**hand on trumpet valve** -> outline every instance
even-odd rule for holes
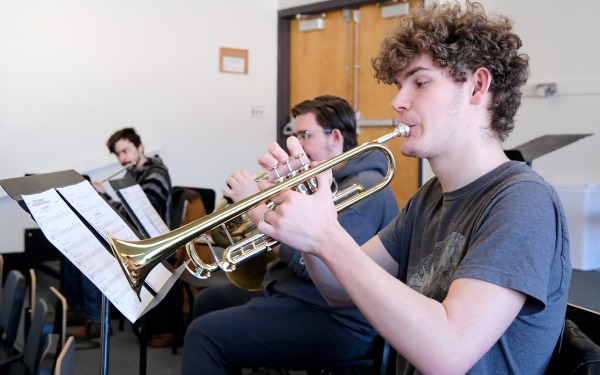
[[[331,189],[319,189],[311,195],[300,194],[296,191],[286,191],[272,198],[277,210],[262,210],[261,219],[258,223],[258,230],[263,233],[298,250],[310,251],[314,247],[310,244],[314,238],[312,232],[322,232],[331,225],[337,225],[337,213],[334,203]],[[280,165],[289,160],[292,168],[301,168],[303,164],[310,163],[306,157],[302,160],[292,155],[305,155],[304,151],[297,138],[291,136],[286,144],[291,154],[290,156],[276,143],[272,143],[268,148],[269,153],[259,156],[259,162],[262,167],[268,170],[274,165]],[[316,185],[330,187],[333,181],[331,170],[327,170],[316,177]],[[284,163],[285,167],[280,167],[283,176],[287,168]]]
[[[222,189],[223,196],[228,198],[235,202],[257,193],[260,191],[253,174],[246,170],[240,170],[233,173],[226,179],[227,187]]]
[[[226,179],[227,187],[222,189],[223,197],[227,200],[229,204],[236,202],[255,194],[260,191],[256,176],[245,170],[241,170],[232,173],[230,177]],[[251,210],[246,213],[250,219],[254,222],[258,221],[260,218],[260,213],[263,209],[264,205],[261,205],[252,210]]]
[[[310,161],[307,157],[300,143],[296,137],[291,136],[287,140],[287,145],[290,155],[285,152],[278,143],[274,142],[268,145],[268,149],[269,153],[261,155],[258,159],[259,164],[269,173],[268,181],[277,183],[297,174],[301,171],[310,167]],[[264,185],[258,184],[263,189],[271,185]]]
[[[257,224],[258,231],[298,250],[315,254],[316,249],[321,248],[317,244],[327,243],[329,239],[328,233],[332,233],[331,229],[339,227],[337,219],[337,213],[334,203],[331,189],[319,189],[315,193],[308,195],[289,190],[278,195],[271,199],[276,206],[276,210],[268,209],[261,212],[261,219]],[[319,186],[329,186],[332,180],[331,172],[326,171],[316,177]]]

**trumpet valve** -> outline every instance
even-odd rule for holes
[[[272,167],[271,166],[271,171],[275,174],[276,178],[275,177],[274,183],[278,184],[285,180],[285,176],[281,176],[277,168],[279,167],[276,165]]]
[[[295,158],[300,162],[303,167],[307,165],[308,164],[304,161],[303,157],[306,155],[303,153],[298,154]]]
[[[287,159],[286,161],[282,162],[282,165],[286,166],[288,170],[288,173],[292,173],[294,171],[290,165],[291,161],[291,159]]]

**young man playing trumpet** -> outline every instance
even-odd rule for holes
[[[284,366],[289,363],[332,362],[359,357],[369,350],[377,334],[356,307],[334,308],[328,305],[310,279],[300,253],[291,247],[282,243],[273,250],[278,257],[270,263],[263,281],[263,290],[259,293],[253,293],[228,285],[204,289],[194,300],[195,320],[188,326],[184,342],[182,374],[234,374],[244,368],[267,366]],[[315,160],[329,159],[357,145],[356,114],[346,100],[332,96],[321,96],[301,103],[292,108],[294,133],[304,146],[307,156]],[[362,244],[386,225],[398,212],[397,204],[389,186],[375,195],[367,202],[359,203],[341,212],[339,218],[341,224],[357,242]],[[334,176],[341,190],[355,183],[363,185],[367,189],[379,182],[388,170],[387,159],[379,152],[365,153],[334,169]],[[259,191],[253,175],[247,171],[237,171],[227,179],[228,188],[223,189],[223,195],[238,201]],[[247,213],[254,222],[260,221],[265,206],[261,206]]]
[[[567,226],[563,210],[555,190],[527,165],[509,160],[502,149],[502,142],[513,129],[513,118],[520,104],[521,88],[528,76],[528,57],[520,52],[521,39],[511,31],[512,21],[500,16],[487,16],[479,3],[462,5],[449,3],[411,11],[385,39],[373,63],[376,78],[399,88],[391,103],[399,122],[410,126],[410,133],[400,149],[406,156],[427,158],[435,176],[421,187],[391,224],[361,247],[353,240],[339,223],[328,190],[320,189],[310,197],[290,191],[273,198],[279,209],[266,212],[258,227],[261,232],[300,250],[313,280],[332,306],[357,306],[378,331],[407,362],[404,373],[459,374],[545,374],[563,325],[571,272]],[[265,169],[290,157],[275,143],[259,160]],[[302,142],[293,137],[288,140],[288,149],[293,156],[302,152]],[[317,177],[319,186],[328,186],[330,179],[326,173]],[[322,262],[329,272],[322,272]]]

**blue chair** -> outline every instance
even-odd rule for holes
[[[75,346],[74,337],[70,336],[66,341],[58,357],[54,373],[54,375],[74,375],[75,359]]]
[[[0,297],[2,294],[3,285],[4,275],[4,258],[2,254],[0,254]]]
[[[22,352],[6,359],[0,362],[0,373],[5,374],[9,373],[14,374],[38,374],[39,370],[39,366],[42,358],[49,348],[50,343],[49,336],[52,332],[53,328],[53,317],[44,298],[40,298],[36,301],[34,314],[24,347]]]
[[[26,278],[19,270],[11,270],[7,276],[0,303],[0,331],[2,351],[0,358],[7,358],[19,352],[15,347],[15,343],[21,320],[26,292]]]
[[[47,347],[40,362],[38,375],[51,375],[55,372],[55,368],[58,364],[61,353],[65,344],[66,326],[66,318],[67,302],[64,296],[54,287],[50,286],[50,293],[48,297],[51,308],[55,316],[50,315],[49,317],[53,322],[53,326],[52,333],[48,337],[48,342]]]

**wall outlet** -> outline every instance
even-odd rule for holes
[[[264,118],[265,112],[265,107],[261,105],[252,105],[251,108],[251,118]]]

